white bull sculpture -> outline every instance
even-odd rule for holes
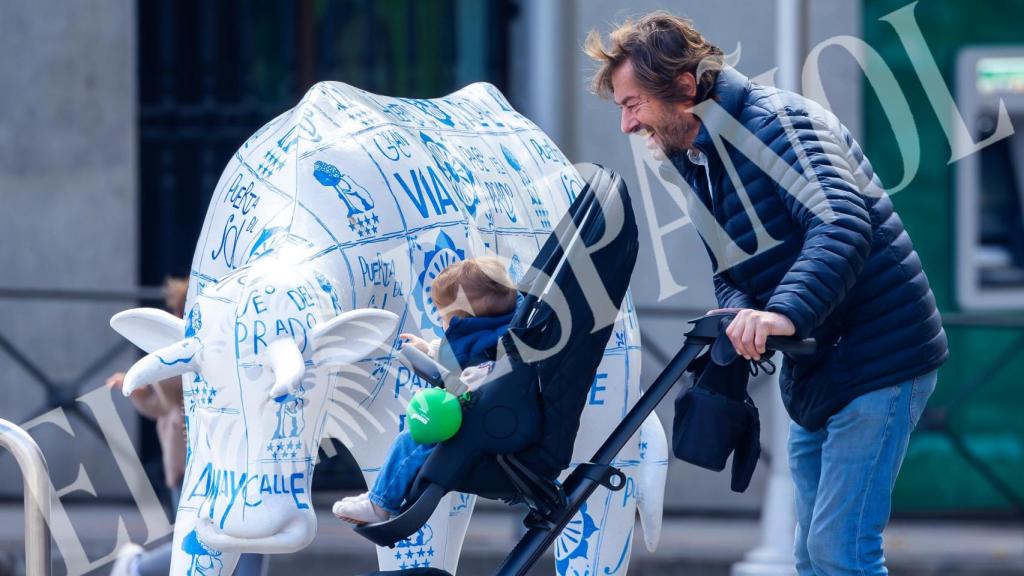
[[[452,261],[485,254],[503,256],[517,281],[582,185],[580,176],[542,131],[515,111],[495,87],[476,83],[441,99],[419,100],[383,97],[332,81],[315,85],[297,106],[263,127],[236,151],[216,187],[194,258],[185,320],[149,308],[125,311],[112,318],[113,327],[149,353],[126,376],[124,393],[162,378],[183,374],[189,458],[175,527],[172,575],[231,574],[241,552],[288,553],[302,549],[315,537],[316,519],[310,498],[310,483],[321,439],[335,437],[350,450],[371,485],[393,438],[403,428],[404,406],[423,382],[397,361],[398,331],[441,336],[440,319],[429,295],[432,278]],[[668,455],[663,427],[653,415],[615,463],[629,477],[625,491],[598,490],[558,538],[555,553],[557,574],[626,574],[637,504],[648,549],[657,545]],[[575,461],[587,460],[640,395],[640,343],[635,314],[628,296],[590,393],[575,447]],[[455,572],[475,496],[450,493],[420,532],[391,549],[377,548],[381,569],[433,566]]]

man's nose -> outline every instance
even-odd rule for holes
[[[639,123],[633,114],[626,108],[622,108],[621,115],[620,128],[623,133],[629,134],[636,130],[639,124]]]

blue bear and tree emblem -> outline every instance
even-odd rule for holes
[[[369,191],[364,187],[356,182],[347,174],[343,173],[333,164],[318,160],[314,164],[313,176],[323,186],[333,188],[347,209],[347,216],[350,230],[356,232],[360,238],[376,234],[380,218],[372,211],[375,205]]]
[[[273,399],[276,404],[276,425],[272,438],[267,447],[273,459],[277,460],[296,458],[302,451],[302,442],[300,438],[305,426],[304,409],[307,402],[302,397],[288,393]]]

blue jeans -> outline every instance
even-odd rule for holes
[[[407,430],[397,436],[369,494],[370,501],[392,514],[398,513],[419,471],[432,451],[436,444],[425,445],[416,443]]]
[[[830,418],[823,430],[809,431],[795,423],[790,425],[789,460],[795,487],[797,526],[794,551],[797,571],[800,576],[865,575],[885,575],[882,534],[890,515],[892,491],[913,430],[936,384],[936,372],[932,372],[896,385],[867,393],[857,398]]]

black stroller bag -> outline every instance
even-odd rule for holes
[[[711,351],[694,363],[695,384],[682,392],[676,397],[672,437],[672,450],[676,458],[713,471],[720,471],[725,468],[729,455],[733,454],[732,491],[743,492],[748,486],[760,455],[760,424],[758,411],[747,391],[747,386],[751,364],[735,354],[729,341],[724,334],[716,339]]]

